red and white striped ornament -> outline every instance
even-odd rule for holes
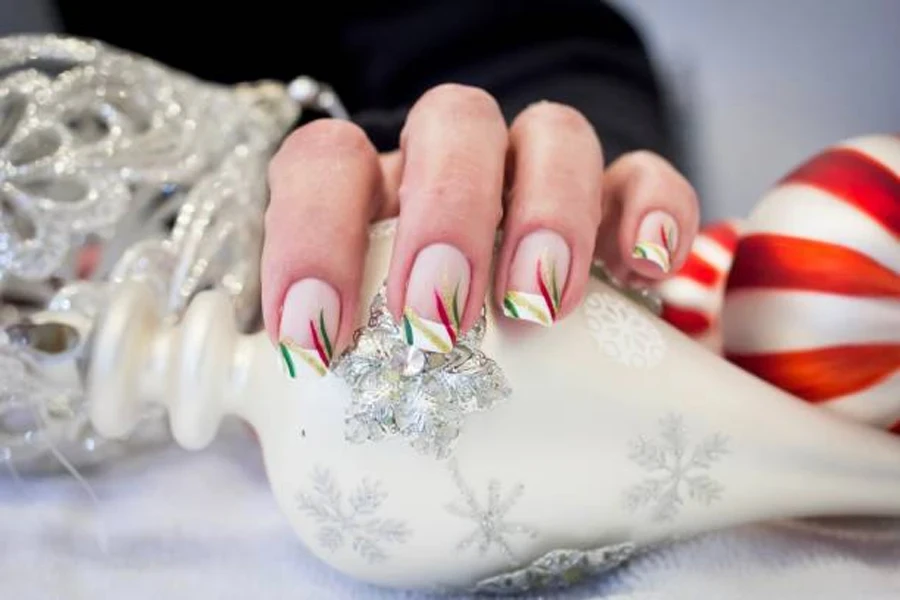
[[[694,240],[689,254],[683,266],[671,277],[658,284],[655,289],[663,302],[662,318],[687,335],[717,353],[721,351],[720,321],[725,285],[740,235],[741,225],[738,220],[727,220],[712,223],[702,228]]]
[[[723,310],[723,344],[725,356],[736,365],[805,400],[823,405],[851,419],[900,432],[900,136],[877,135],[855,138],[825,150],[794,170],[765,195],[747,220],[727,282]]]

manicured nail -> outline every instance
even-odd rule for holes
[[[332,362],[336,335],[340,318],[340,301],[338,293],[331,286],[320,280],[314,279],[304,279],[292,285],[285,297],[282,315],[279,344],[279,349],[286,373],[291,379],[301,375],[300,369],[307,368],[317,375],[324,376]]]
[[[407,343],[426,351],[445,353],[450,351],[456,343],[468,295],[470,279],[470,268],[468,260],[458,249],[446,244],[434,244],[420,251],[411,270],[406,296],[406,304],[402,321],[403,333]]]
[[[547,230],[539,230],[529,234],[520,241],[511,264],[508,285],[503,301],[503,313],[509,317],[533,322],[549,327],[556,321],[559,311],[562,293],[565,287],[568,275],[570,262],[570,250],[564,239],[557,233]]]
[[[678,240],[678,230],[676,221],[667,213],[657,210],[649,213],[645,216],[638,229],[637,240],[632,252],[633,257],[651,262],[661,269],[665,274],[670,271],[672,257],[677,248]]]

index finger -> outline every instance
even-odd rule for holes
[[[263,317],[269,337],[278,344],[288,375],[295,378],[307,367],[319,375],[324,375],[335,356],[351,335],[361,282],[370,219],[377,211],[382,185],[377,153],[362,129],[348,121],[319,120],[300,128],[288,137],[272,161],[269,169],[270,203],[266,215],[261,271]]]

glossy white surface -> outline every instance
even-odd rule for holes
[[[92,377],[96,426],[107,433],[126,432],[130,401],[166,403],[179,444],[199,449],[211,441],[221,415],[234,413],[248,420],[259,434],[273,493],[297,534],[323,561],[362,581],[401,587],[471,586],[481,579],[521,566],[556,548],[588,549],[626,541],[648,546],[679,537],[756,521],[797,516],[852,513],[900,515],[900,439],[851,423],[795,400],[731,366],[595,280],[583,308],[550,330],[498,319],[492,309],[482,350],[501,364],[513,388],[513,397],[493,410],[470,416],[450,461],[438,461],[413,451],[402,439],[354,446],[344,441],[344,412],[348,399],[346,386],[334,377],[288,381],[281,373],[277,353],[263,333],[240,338],[230,328],[228,304],[215,295],[200,296],[179,328],[167,329],[154,321],[153,309],[140,288],[123,289],[97,339]],[[373,239],[367,266],[366,297],[373,295],[383,279],[391,246],[390,232],[382,227]],[[487,515],[496,527],[509,526],[503,535],[493,536],[479,519],[461,517],[446,507],[455,501],[467,510],[487,512],[492,502],[506,510]],[[629,507],[628,498],[645,503]]]

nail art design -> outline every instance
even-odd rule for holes
[[[504,298],[504,314],[512,318],[529,320],[547,326],[551,325],[556,319],[560,303],[560,296],[556,266],[554,263],[548,268],[542,261],[538,261],[535,277],[540,294],[533,294],[512,291],[507,292]]]
[[[448,244],[435,244],[422,250],[418,255],[410,274],[405,307],[401,323],[405,341],[410,345],[429,352],[448,353],[455,346],[460,330],[468,293],[470,274],[468,261],[460,251]]]
[[[651,262],[660,268],[665,274],[671,270],[671,259],[677,247],[677,227],[673,217],[661,211],[654,211],[647,215],[642,222],[638,232],[638,241],[635,245],[632,252],[633,257]]]
[[[307,368],[319,376],[325,376],[334,358],[334,340],[338,325],[340,304],[338,295],[331,286],[319,280],[307,279],[294,284],[285,296],[279,343],[279,352],[286,375],[291,378],[299,378],[302,369]]]
[[[503,300],[503,313],[508,317],[550,326],[557,320],[560,308],[562,292],[568,275],[570,252],[564,239],[553,231],[540,231],[529,234],[521,241],[511,265],[509,290],[505,294]]]
[[[317,321],[309,320],[309,335],[313,344],[313,348],[305,348],[289,336],[284,338],[280,341],[279,346],[288,376],[294,379],[297,375],[297,359],[301,360],[320,376],[325,375],[332,361],[333,355],[332,343],[328,335],[324,320],[324,311],[320,311]]]
[[[449,352],[455,345],[461,322],[459,304],[460,306],[459,293],[460,285],[458,282],[449,293],[435,289],[433,293],[434,301],[434,310],[440,321],[429,320],[418,315],[411,309],[407,308],[403,316],[403,324],[404,336],[407,343],[424,350],[445,353]]]

